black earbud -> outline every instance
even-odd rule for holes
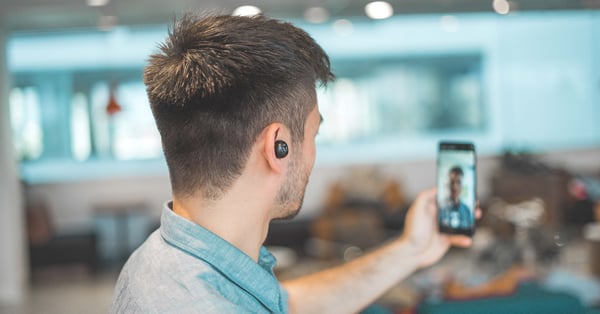
[[[279,159],[284,158],[288,155],[289,151],[287,143],[281,140],[277,140],[275,143],[275,156]]]

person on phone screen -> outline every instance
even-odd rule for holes
[[[460,197],[462,192],[462,180],[465,174],[460,166],[455,166],[450,169],[448,176],[449,180],[448,186],[449,190],[449,197],[447,201],[440,212],[441,220],[443,224],[453,228],[462,228],[469,229],[472,223],[472,215],[469,207],[461,201]]]
[[[437,229],[436,189],[419,193],[408,212],[402,235],[374,250],[340,266],[279,283],[273,272],[276,260],[264,245],[271,220],[294,217],[301,207],[307,183],[315,161],[315,138],[322,120],[317,100],[316,84],[324,84],[333,79],[328,56],[307,33],[291,24],[261,16],[246,17],[226,15],[188,15],[175,22],[167,39],[149,59],[144,72],[144,79],[150,104],[162,141],[163,149],[170,176],[172,199],[162,206],[161,225],[130,257],[120,272],[110,313],[357,313],[410,274],[439,260],[451,245],[469,247],[473,240],[467,236],[442,234]]]

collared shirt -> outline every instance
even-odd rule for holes
[[[443,224],[450,227],[455,228],[462,228],[469,229],[473,224],[473,216],[468,206],[463,203],[459,201],[458,203],[450,202],[445,206],[444,206],[440,212],[440,218]]]
[[[206,229],[175,214],[166,203],[161,214],[161,225],[131,256],[120,273],[110,313],[288,313],[288,296],[275,277],[273,271],[275,259],[265,247],[261,248],[258,263],[228,242]]]

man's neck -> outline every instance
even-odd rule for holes
[[[264,159],[264,155],[262,151],[263,146],[260,142],[254,146],[242,173],[218,200],[206,200],[200,191],[191,197],[179,198],[175,195],[173,201],[173,209],[175,213],[207,229],[239,249],[257,262],[260,250],[267,236],[270,221],[275,217],[274,208],[277,193],[281,185],[281,174],[272,170]]]
[[[180,216],[193,222],[212,232],[239,249],[257,262],[258,260],[260,249],[267,236],[270,219],[270,217],[259,214],[265,210],[256,210],[251,202],[242,200],[223,199],[208,202],[198,198],[189,198],[181,200],[174,197],[173,202],[173,211]]]

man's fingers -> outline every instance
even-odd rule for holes
[[[453,246],[460,247],[468,247],[472,245],[472,238],[467,236],[457,235],[459,236],[450,236],[449,238],[450,242]]]
[[[427,201],[431,201],[435,200],[436,192],[437,194],[437,189],[435,188],[431,188],[431,189],[424,191],[419,194],[417,198],[419,200]]]

